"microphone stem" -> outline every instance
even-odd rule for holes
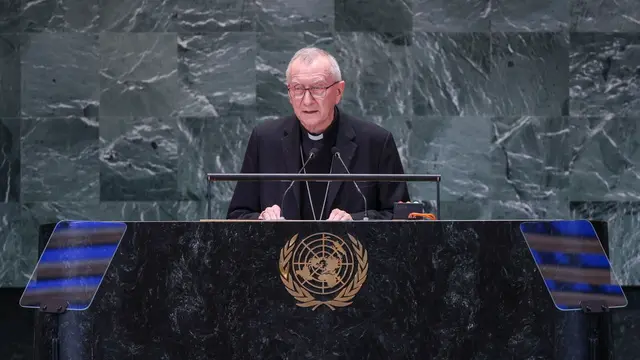
[[[299,175],[304,170],[306,166],[312,159],[315,156],[316,150],[315,148],[311,150],[309,155],[306,161],[303,162],[302,166],[298,172]],[[295,180],[293,180],[287,188],[283,194],[281,202],[281,212],[283,212],[284,206],[284,202],[287,194],[293,186],[295,182]],[[280,219],[284,219],[283,213],[281,213]]]
[[[353,181],[354,184],[358,193],[362,196],[364,203],[364,213],[363,220],[367,221],[368,220],[367,211],[367,200],[366,198],[359,187],[356,181]],[[345,170],[348,174],[351,174],[348,169],[348,168],[342,159],[340,154],[339,152],[335,152],[335,156],[336,155],[343,166]]]

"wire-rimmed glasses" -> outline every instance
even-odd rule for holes
[[[321,98],[325,96],[327,92],[327,90],[341,81],[337,81],[332,84],[325,87],[317,86],[306,88],[301,85],[289,86],[287,87],[291,95],[295,98],[302,98],[307,91],[309,91],[311,95],[315,98]]]

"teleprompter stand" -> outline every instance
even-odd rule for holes
[[[20,307],[35,309],[44,314],[45,323],[51,324],[45,336],[51,340],[50,359],[80,360],[80,355],[74,353],[68,341],[73,341],[73,336],[67,336],[68,324],[74,320],[73,311],[80,312],[89,309],[127,228],[126,224],[122,222],[100,221],[60,221],[56,225],[45,246],[20,300]]]
[[[583,313],[580,323],[583,319],[586,326],[583,346],[574,349],[588,360],[600,360],[611,359],[613,354],[611,337],[610,310],[627,306],[628,302],[622,287],[618,281],[604,248],[590,220],[544,220],[526,221],[520,224],[520,229],[552,300],[558,309],[564,311],[578,311]]]
[[[59,335],[60,315],[66,312],[68,307],[68,302],[64,301],[50,301],[50,302],[41,304],[39,310],[51,316],[53,325],[53,330],[51,338],[51,360],[60,360],[60,340]]]
[[[581,308],[583,313],[587,317],[588,327],[588,331],[586,335],[588,340],[588,360],[603,360],[612,358],[610,349],[612,345],[610,342],[610,337],[606,334],[610,333],[608,317],[610,309],[607,303],[602,300],[581,301]]]

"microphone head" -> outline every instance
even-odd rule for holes
[[[319,151],[319,149],[314,147],[315,148],[312,148],[309,152],[309,158],[315,157]]]
[[[331,150],[333,155],[339,154],[339,151],[337,147],[335,146],[333,146]]]

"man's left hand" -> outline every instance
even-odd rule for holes
[[[340,209],[335,208],[337,209],[333,209],[329,216],[328,221],[344,221],[353,220],[350,214]]]

